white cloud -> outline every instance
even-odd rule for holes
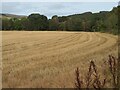
[[[115,5],[116,7],[118,3],[116,2],[117,3],[113,2],[2,2],[2,13],[18,14],[19,16],[19,14],[22,15],[28,15],[32,13],[39,13],[45,15],[50,18],[51,17],[54,15],[62,16],[73,14],[77,14],[89,11],[94,12],[109,10],[111,10]]]
[[[119,0],[0,0],[3,2],[119,2]]]

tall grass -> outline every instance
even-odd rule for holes
[[[100,75],[96,65],[94,61],[90,61],[89,67],[87,73],[86,72],[86,76],[83,80],[80,76],[80,72],[78,66],[77,69],[75,71],[75,77],[76,75],[75,82],[75,87],[79,90],[84,87],[85,88],[88,90],[91,88],[97,89],[101,90],[101,89],[106,87],[106,85],[108,78],[104,77],[101,79],[101,75]],[[119,74],[120,76],[119,71],[120,60],[118,57],[118,59],[111,55],[109,55],[109,57],[107,61],[107,65],[109,68],[110,75],[112,79],[112,82],[113,88],[118,89],[116,88],[120,88],[119,83],[119,76],[120,78]]]

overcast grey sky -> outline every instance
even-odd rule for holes
[[[74,14],[79,14],[81,13],[90,11],[94,13],[95,12],[104,11],[108,11],[113,10],[111,9],[119,4],[116,2],[2,2],[2,12],[0,12],[1,13],[17,14],[18,15],[28,15],[32,13],[39,13],[45,15],[49,18],[50,18],[54,15],[63,16]]]

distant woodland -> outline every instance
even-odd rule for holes
[[[97,32],[106,32],[116,34],[118,33],[119,26],[120,26],[118,22],[120,22],[119,18],[120,14],[120,6],[116,7],[115,7],[110,11],[101,11],[98,13],[87,12],[80,14],[76,14],[67,16],[63,16],[59,17],[60,16],[55,15],[50,19],[49,19],[44,15],[39,14],[35,14],[35,13],[30,15],[26,17],[17,18],[8,18],[2,17],[2,30],[8,30],[29,31],[80,31]]]

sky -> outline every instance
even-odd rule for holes
[[[63,16],[65,16],[73,14],[78,14],[86,12],[90,12],[88,11],[95,13],[101,11],[108,11],[112,10],[113,7],[118,6],[118,3],[116,2],[2,2],[2,11],[0,13],[6,13],[20,15],[27,15],[27,16],[31,14],[32,13],[37,13],[47,16],[49,18],[50,18],[54,15]]]

